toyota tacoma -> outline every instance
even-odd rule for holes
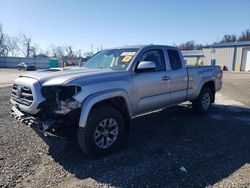
[[[55,68],[24,74],[15,80],[12,88],[10,100],[12,105],[11,112],[14,117],[26,125],[37,128],[46,135],[48,133],[55,134],[61,130],[66,129],[74,129],[81,150],[90,156],[104,156],[117,149],[128,139],[131,118],[157,109],[161,109],[188,101],[192,102],[192,107],[197,114],[206,114],[215,100],[215,94],[222,86],[222,72],[219,66],[195,66],[189,67],[185,65],[181,52],[175,47],[160,45],[147,45],[145,46],[129,46],[118,48],[103,50],[97,53],[87,61],[82,67],[66,68]]]

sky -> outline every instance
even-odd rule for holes
[[[73,49],[80,49],[83,51],[90,51],[92,43],[95,49],[101,45],[105,48],[109,48],[126,45],[149,44],[165,44],[169,45],[178,44],[188,41],[193,40],[198,43],[205,44],[209,44],[220,40],[226,34],[239,34],[243,31],[250,28],[250,0],[0,0],[0,22],[4,32],[12,35],[20,33],[24,33],[31,37],[33,42],[38,43],[40,47],[44,49],[48,47],[52,44],[59,45],[72,45]]]

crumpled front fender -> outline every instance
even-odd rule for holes
[[[79,127],[85,128],[89,114],[93,106],[99,102],[116,97],[123,97],[125,100],[126,101],[130,117],[131,117],[132,109],[130,104],[129,101],[128,95],[126,91],[122,89],[110,89],[112,90],[108,90],[96,93],[92,95],[91,95],[85,99],[82,106],[80,118],[79,123]]]

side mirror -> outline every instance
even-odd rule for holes
[[[151,61],[141,61],[138,65],[136,69],[136,72],[139,72],[137,73],[141,72],[145,72],[150,71],[156,69],[156,65],[155,62]]]

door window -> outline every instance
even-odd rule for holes
[[[164,71],[166,70],[165,66],[165,62],[164,57],[162,50],[150,50],[141,55],[141,57],[140,57],[138,62],[145,61],[153,61],[156,65],[156,69],[151,71]]]

